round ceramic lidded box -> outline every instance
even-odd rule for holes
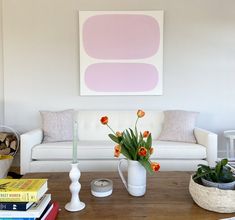
[[[195,182],[191,176],[189,187],[189,190],[192,197],[196,204],[205,209],[216,212],[223,213],[231,213],[235,212],[235,190],[224,190],[213,187],[209,187],[201,185]]]
[[[91,182],[91,194],[96,197],[105,197],[111,195],[113,190],[113,184],[112,180],[104,178],[99,178],[101,179],[96,179]]]

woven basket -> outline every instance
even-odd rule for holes
[[[1,142],[2,141],[0,138],[0,155],[8,155],[15,156],[19,148],[20,140],[20,136],[18,132],[12,128],[8,126],[2,125],[0,125],[0,133],[7,134],[7,137],[4,137],[4,139],[8,140],[8,145],[2,145]],[[9,144],[9,138],[15,142],[16,140],[16,142],[12,147],[11,142]]]
[[[0,179],[3,178],[5,178],[7,176],[8,172],[13,160],[13,156],[7,155],[0,155]]]
[[[192,197],[196,204],[205,209],[216,212],[223,213],[231,213],[235,212],[235,190],[223,190],[213,187],[207,187],[199,184],[194,181],[191,176],[189,187],[189,191]]]

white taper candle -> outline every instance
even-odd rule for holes
[[[77,147],[78,131],[78,125],[77,121],[74,121],[73,130],[73,163],[77,163]]]

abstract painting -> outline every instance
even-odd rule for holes
[[[81,95],[162,95],[163,73],[163,11],[79,11],[80,59],[80,89]]]

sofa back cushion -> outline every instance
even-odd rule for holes
[[[136,112],[138,111],[110,111],[112,110],[104,111],[98,111],[80,110],[77,112],[78,130],[78,140],[110,140],[107,134],[111,133],[107,126],[101,124],[100,119],[103,116],[107,116],[109,119],[109,124],[113,129],[115,131],[122,131],[126,129],[130,128],[134,129],[135,122],[137,117]],[[153,139],[157,139],[161,131],[163,123],[164,115],[162,111],[145,111],[145,116],[139,119],[137,127],[139,132],[143,132],[146,130],[151,131]]]
[[[42,129],[44,133],[43,143],[44,142],[50,142],[67,141],[71,141],[73,137],[73,126],[74,110],[70,109],[69,110],[59,111],[40,111],[41,116],[42,120]]]
[[[199,113],[198,112],[194,112],[179,110],[167,110],[169,111],[164,111],[164,122],[162,131],[158,139],[162,141],[176,141],[183,142],[196,143],[196,140],[194,135],[194,131],[196,119]]]

